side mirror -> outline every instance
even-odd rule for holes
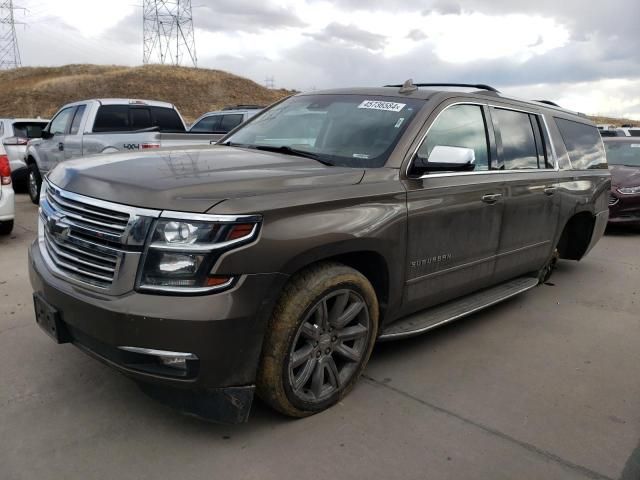
[[[44,128],[41,132],[41,138],[44,139],[48,139],[53,137],[53,133],[52,135],[48,130],[44,130]]]
[[[475,167],[475,153],[473,149],[463,147],[445,146],[437,145],[432,150],[428,158],[418,156],[416,159],[416,166],[427,171],[462,171],[473,170]]]

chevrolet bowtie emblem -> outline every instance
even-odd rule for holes
[[[51,215],[47,220],[47,226],[50,233],[63,240],[68,239],[70,232],[70,226],[64,221],[66,217],[58,215]]]

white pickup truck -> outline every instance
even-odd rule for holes
[[[42,178],[60,162],[84,156],[130,150],[143,150],[164,147],[175,147],[188,145],[213,144],[219,136],[187,133],[184,121],[173,104],[157,101],[126,99],[93,99],[71,103],[63,106],[54,116],[42,133],[42,138],[29,141],[25,155],[28,171],[28,191],[32,202],[38,203]]]

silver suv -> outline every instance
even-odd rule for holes
[[[238,105],[231,107],[225,107],[224,110],[208,112],[204,114],[195,121],[189,129],[190,133],[216,134],[221,138],[235,128],[249,119],[261,112],[266,107],[254,105]]]

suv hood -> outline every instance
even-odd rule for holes
[[[81,158],[59,164],[48,176],[49,180],[62,189],[95,198],[129,205],[161,210],[172,210],[203,213],[218,203],[227,199],[340,185],[352,185],[360,182],[364,174],[364,169],[326,166],[312,159],[275,153],[224,146],[213,146],[205,149],[170,150],[112,154]]]
[[[627,166],[623,165],[609,165],[609,169],[612,177],[612,187],[621,187],[640,186],[640,167]]]

